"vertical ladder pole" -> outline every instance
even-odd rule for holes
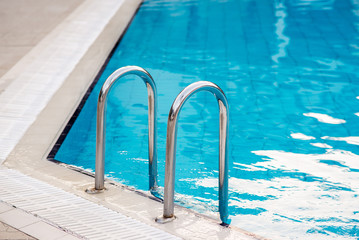
[[[157,98],[156,87],[152,79],[152,85],[150,82],[146,82],[146,84],[148,95],[148,144],[149,164],[149,188],[152,193],[156,192],[157,186]]]
[[[104,162],[105,156],[106,122],[106,102],[108,93],[115,82],[124,76],[132,74],[140,77],[146,85],[148,96],[148,125],[149,157],[149,188],[151,192],[155,192],[157,187],[157,92],[155,83],[150,74],[142,68],[135,66],[126,66],[128,67],[123,67],[117,70],[108,77],[103,85],[99,94],[97,108],[97,118],[96,141],[96,153],[95,176],[95,188],[87,190],[88,193],[100,192],[105,189],[104,184]]]
[[[177,123],[178,117],[183,105],[187,100],[190,97],[197,92],[202,91],[209,91],[216,97],[219,107],[219,187],[219,209],[222,225],[227,225],[230,223],[228,209],[228,160],[227,156],[228,122],[228,103],[225,95],[219,87],[213,83],[206,81],[200,81],[189,85],[177,96],[173,103],[168,116],[166,152],[165,180],[164,197],[164,206],[163,215],[157,218],[156,221],[160,223],[164,223],[169,222],[175,219],[174,210],[174,189],[175,175],[176,153],[177,129]]]

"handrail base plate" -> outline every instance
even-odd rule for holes
[[[93,188],[89,188],[85,190],[86,193],[91,194],[95,194],[102,193],[107,190],[106,188],[100,189]]]
[[[171,222],[176,219],[176,216],[169,217],[165,217],[162,215],[158,217],[157,216],[155,220],[157,223],[164,224],[170,222]]]

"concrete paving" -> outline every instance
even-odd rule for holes
[[[24,56],[50,32],[81,4],[84,0],[0,0],[0,68],[0,78],[8,71]],[[0,82],[0,93],[8,83],[6,82]]]
[[[10,226],[0,221],[0,240],[33,240],[36,239],[32,237]]]
[[[43,182],[22,174],[18,171],[4,168],[0,168],[0,186],[7,186],[0,193],[0,198],[4,203],[0,203],[0,220],[25,233],[38,239],[55,240],[76,239],[80,238],[98,240],[116,240],[120,238],[166,240],[179,238],[157,228],[148,225],[125,215],[84,199]],[[10,205],[4,205],[5,201],[16,206],[16,208]]]
[[[75,240],[84,239],[79,236],[75,236],[69,233],[62,229],[50,224],[44,220],[29,213],[10,205],[0,201],[0,240],[25,240],[29,239],[31,240],[36,239],[71,240]]]

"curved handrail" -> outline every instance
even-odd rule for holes
[[[163,215],[155,220],[162,223],[170,221],[174,219],[174,192],[175,172],[176,150],[177,120],[183,105],[187,100],[190,97],[197,92],[202,91],[208,91],[214,94],[218,102],[220,115],[219,134],[220,141],[219,142],[219,207],[220,217],[222,224],[227,225],[231,222],[228,218],[228,171],[227,148],[228,122],[228,105],[226,97],[222,90],[215,84],[207,81],[206,81],[200,81],[191,84],[184,89],[175,99],[170,110],[168,118],[167,132],[166,155],[165,180],[164,197],[164,210]]]
[[[148,94],[148,121],[149,125],[148,129],[149,151],[149,187],[151,191],[155,191],[157,184],[157,120],[156,116],[157,112],[157,92],[155,83],[151,76],[147,71],[140,67],[134,66],[127,66],[118,69],[108,77],[103,85],[99,94],[97,108],[97,121],[96,144],[96,155],[95,178],[95,190],[100,191],[104,189],[104,169],[105,147],[106,109],[106,101],[108,93],[115,82],[119,79],[127,75],[133,74],[138,76],[143,80],[146,85]]]

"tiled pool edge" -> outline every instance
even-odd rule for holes
[[[100,204],[151,225],[181,237],[202,239],[207,238],[248,239],[259,238],[254,235],[232,227],[235,231],[221,227],[217,222],[205,220],[199,215],[194,215],[193,212],[180,208],[176,208],[176,213],[179,218],[178,221],[165,225],[160,225],[154,222],[154,218],[162,213],[163,204],[142,197],[130,191],[113,186],[107,185],[109,190],[101,195],[88,195],[84,193],[84,189],[93,185],[93,178],[73,171],[50,162],[45,159],[50,149],[61,133],[71,115],[76,108],[78,103],[81,99],[83,94],[101,66],[101,54],[103,62],[110,50],[119,37],[112,36],[110,41],[104,34],[97,37],[96,41],[98,45],[89,49],[65,81],[51,98],[47,104],[21,138],[18,143],[6,159],[4,165],[9,168],[13,168],[36,179],[38,179],[94,202]],[[116,28],[115,20],[111,20],[114,22],[108,24],[103,32],[111,33],[115,32],[118,33],[118,28]],[[119,9],[126,15],[130,15],[128,9]],[[124,16],[118,12],[115,17],[120,19]],[[127,1],[134,5],[136,1]],[[132,14],[135,10],[136,9],[132,9]]]
[[[29,237],[29,239],[40,239],[45,237],[50,238],[55,236],[59,240],[66,240],[85,239],[79,235],[72,232],[66,229],[60,228],[45,219],[41,218],[13,205],[7,203],[3,201],[0,201],[0,221],[8,226],[13,229],[12,232],[13,234],[9,236],[6,236],[6,232],[4,233],[5,237],[9,237],[9,239],[22,239],[25,237]],[[34,229],[38,229],[39,225],[41,226],[41,231],[34,231]],[[22,222],[21,224],[16,220],[19,216]],[[15,236],[14,231],[18,232]],[[25,233],[28,236],[24,236]]]
[[[17,208],[25,211],[16,210],[12,212],[6,211],[0,215],[0,219],[8,222],[18,228],[25,231],[28,230],[29,234],[40,239],[56,239],[62,236],[68,235],[88,239],[116,239],[124,237],[140,239],[178,239],[178,238],[163,231],[145,224],[119,213],[62,190],[46,183],[22,174],[15,170],[7,169],[0,169],[0,181],[2,186],[7,186],[7,188],[0,192],[1,199],[5,202],[11,202]],[[48,229],[43,232],[42,226]]]

